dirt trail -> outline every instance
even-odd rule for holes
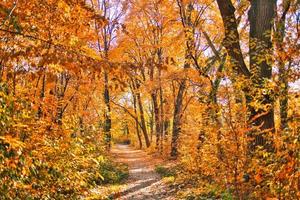
[[[128,164],[129,168],[129,177],[126,182],[126,186],[124,190],[115,195],[114,199],[127,200],[158,200],[162,199],[167,200],[171,200],[175,199],[170,192],[167,187],[163,182],[160,177],[155,171],[155,166],[163,161],[154,158],[151,156],[147,155],[147,153],[141,150],[136,150],[132,148],[127,145],[115,145],[112,151],[113,156],[115,161]]]

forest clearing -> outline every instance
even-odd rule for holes
[[[300,1],[296,0],[0,0],[0,200],[99,200],[104,199],[139,200],[295,200],[300,198]]]

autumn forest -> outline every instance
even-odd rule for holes
[[[300,200],[300,0],[0,0],[0,200],[55,200],[76,199],[173,200],[177,199],[196,200],[261,200]]]

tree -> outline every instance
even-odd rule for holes
[[[92,7],[99,12],[104,14],[98,16],[108,21],[104,26],[99,25],[95,20],[95,29],[97,36],[97,48],[102,58],[108,62],[109,62],[109,54],[114,42],[116,38],[116,30],[119,28],[122,18],[126,11],[126,7],[123,1],[119,0],[96,0],[98,1],[91,0]],[[107,144],[107,148],[110,149],[111,147],[111,128],[112,124],[111,117],[110,93],[109,88],[109,69],[105,69],[110,67],[110,63],[103,71],[104,85],[103,98],[105,103],[104,116],[104,125],[103,129],[105,137],[105,141]]]
[[[192,59],[192,54],[195,49],[194,44],[194,28],[192,25],[192,17],[193,5],[191,1],[187,3],[184,2],[180,0],[178,0],[177,3],[179,9],[182,25],[184,29],[185,39],[185,46],[186,44],[185,54],[184,69],[188,69],[191,67]],[[179,86],[175,101],[174,107],[173,122],[171,150],[171,156],[176,158],[178,154],[178,141],[179,135],[181,131],[181,120],[183,113],[183,99],[184,93],[186,89],[186,82],[185,77],[179,82]]]
[[[250,31],[250,39],[249,43],[250,53],[250,65],[251,73],[245,63],[239,42],[240,41],[237,24],[237,20],[234,13],[235,9],[231,1],[229,0],[224,1],[218,0],[217,2],[220,10],[224,25],[225,35],[224,45],[230,57],[232,64],[238,73],[242,75],[252,83],[250,87],[243,86],[246,96],[249,109],[251,113],[249,118],[253,123],[253,125],[258,127],[262,130],[274,132],[275,128],[274,121],[274,95],[268,86],[268,84],[272,76],[272,65],[270,57],[272,54],[272,47],[271,34],[275,16],[275,9],[276,1],[261,1],[259,0],[251,1],[251,7],[249,11]],[[254,147],[259,145],[264,146],[268,144],[262,133],[258,134],[255,138]]]
[[[279,58],[279,82],[280,94],[279,98],[280,104],[280,128],[283,130],[287,128],[288,128],[288,87],[289,89],[288,82],[288,77],[289,69],[286,69],[285,62],[282,58]],[[283,10],[281,16],[277,16],[276,29],[275,35],[276,43],[276,48],[277,46],[279,52],[284,52],[284,49],[282,44],[284,40],[285,34],[286,28],[285,30],[286,22],[286,16],[291,6],[291,2],[290,0],[286,0],[282,2]]]

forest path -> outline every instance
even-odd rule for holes
[[[172,193],[167,186],[162,180],[160,176],[155,171],[155,165],[161,164],[162,160],[149,155],[145,152],[141,150],[134,149],[128,145],[124,145],[116,144],[112,149],[113,157],[115,161],[127,164],[129,168],[129,176],[125,184],[126,184],[123,190],[118,193],[114,195],[113,199],[128,200],[158,200],[162,199],[166,200],[170,200],[177,199],[173,196],[172,198]]]

